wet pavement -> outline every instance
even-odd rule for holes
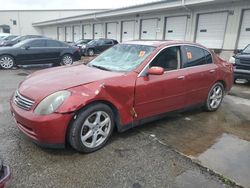
[[[20,133],[10,115],[8,100],[19,84],[28,74],[36,70],[32,69],[6,71],[0,70],[0,158],[4,158],[5,162],[11,166],[13,177],[8,187],[130,187],[134,188],[149,187],[204,188],[237,187],[232,181],[247,188],[250,184],[250,113],[250,98],[248,94],[250,88],[250,84],[237,84],[223,102],[222,106],[217,112],[211,113],[205,112],[200,109],[195,109],[182,113],[173,113],[161,120],[147,124],[123,133],[115,133],[106,147],[94,153],[86,155],[79,154],[70,148],[62,150],[49,150],[38,147]]]

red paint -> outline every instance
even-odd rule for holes
[[[35,104],[29,112],[16,107],[11,101],[11,110],[15,115],[15,117],[18,122],[18,126],[26,135],[39,142],[49,144],[64,144],[66,136],[67,128],[76,111],[84,107],[93,102],[105,102],[113,106],[118,112],[120,126],[125,126],[133,121],[186,107],[193,104],[200,103],[205,101],[209,90],[216,81],[224,81],[226,88],[226,92],[230,90],[232,86],[233,75],[232,70],[232,65],[220,59],[213,53],[214,64],[210,64],[166,72],[166,74],[158,75],[149,74],[143,77],[138,77],[138,75],[159,50],[169,45],[177,44],[182,45],[183,43],[171,41],[165,42],[132,41],[133,44],[152,45],[157,47],[155,51],[134,71],[127,73],[122,73],[105,71],[85,66],[71,66],[48,69],[34,73],[19,86],[19,93],[28,98],[35,100]],[[59,90],[67,90],[71,91],[71,96],[53,114],[44,116],[34,115],[34,108],[40,103],[43,98]],[[133,107],[138,117],[133,116]]]

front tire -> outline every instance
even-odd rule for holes
[[[95,54],[93,49],[89,49],[88,52],[89,57],[90,56],[94,56],[94,54]]]
[[[208,94],[207,101],[206,99],[205,109],[210,112],[216,111],[220,106],[224,97],[224,87],[222,83],[218,82],[213,85],[213,86],[210,90]]]
[[[114,115],[112,110],[109,106],[99,103],[101,104],[95,104],[88,107],[79,112],[76,116],[76,119],[72,123],[68,132],[68,140],[71,146],[76,150],[82,153],[90,153],[98,150],[102,148],[107,142],[111,136],[114,128]]]
[[[61,65],[72,65],[73,63],[73,58],[70,54],[67,54],[63,55],[63,56],[61,60]]]
[[[12,69],[13,68],[15,64],[14,60],[11,56],[7,55],[4,55],[0,57],[0,67],[3,69]]]

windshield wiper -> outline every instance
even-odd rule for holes
[[[95,65],[91,65],[91,66],[102,70],[111,71],[111,70],[101,66]]]

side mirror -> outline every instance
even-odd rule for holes
[[[149,67],[148,73],[147,71],[148,75],[160,75],[164,74],[164,69],[162,67],[154,66],[150,68]]]
[[[24,49],[27,50],[31,47],[29,46],[25,46]]]

